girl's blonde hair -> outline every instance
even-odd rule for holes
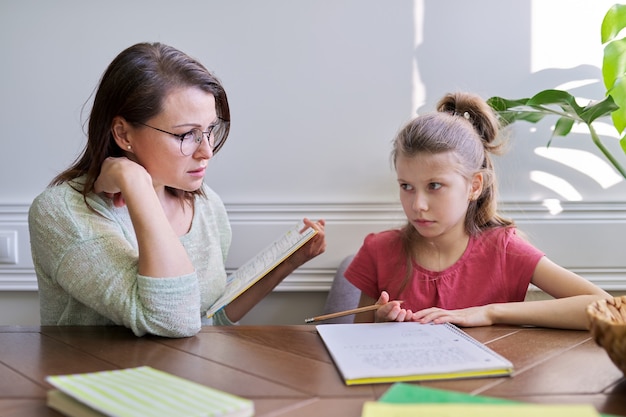
[[[503,145],[500,140],[498,119],[491,107],[480,97],[473,94],[460,92],[445,95],[437,104],[437,111],[416,117],[404,126],[393,141],[392,160],[395,168],[398,156],[410,157],[422,152],[433,153],[453,152],[457,156],[459,173],[469,180],[477,173],[483,173],[483,188],[477,199],[470,201],[465,220],[465,229],[468,235],[476,235],[489,228],[515,225],[512,220],[501,217],[497,211],[497,192],[495,172],[490,154],[499,154]],[[414,243],[420,237],[414,227],[409,223],[402,228],[403,247],[407,255],[407,277],[411,275]],[[401,288],[406,287],[406,281]]]

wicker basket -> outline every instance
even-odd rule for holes
[[[593,302],[588,306],[586,311],[590,321],[590,331],[592,336],[596,343],[605,349],[609,357],[616,366],[626,375],[626,296],[621,296],[606,300],[604,299]]]

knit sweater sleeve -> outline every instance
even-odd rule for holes
[[[135,235],[127,212],[116,212],[103,201],[96,198],[89,201],[90,205],[102,215],[96,214],[87,207],[81,195],[67,185],[49,188],[34,200],[29,212],[29,224],[32,254],[39,285],[41,316],[42,325],[96,325],[117,324],[130,328],[138,337],[147,333],[169,337],[182,337],[194,335],[200,330],[200,295],[196,273],[176,277],[154,278],[139,275],[137,266],[138,254]]]

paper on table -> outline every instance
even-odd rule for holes
[[[301,233],[299,232],[305,225],[301,223],[288,230],[281,236],[250,260],[227,277],[226,291],[211,307],[206,314],[208,318],[212,317],[218,310],[229,303],[237,297],[281,263],[313,237],[318,232],[312,228],[308,228]]]
[[[526,417],[530,416],[541,417],[600,417],[593,405],[551,405],[529,404],[394,404],[368,401],[364,404],[361,417],[402,417],[425,416],[448,417]]]
[[[350,324],[328,324],[315,326],[320,334],[347,385],[371,383],[446,379],[510,375],[514,364],[480,343],[452,324],[423,324],[415,322],[388,322],[384,323]]]

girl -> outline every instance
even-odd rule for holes
[[[375,312],[362,313],[354,319],[359,322],[386,321],[450,322],[462,326],[484,326],[498,323],[576,329],[585,329],[589,326],[584,307],[596,299],[611,297],[606,292],[579,276],[555,264],[541,252],[519,236],[512,221],[499,216],[496,209],[496,181],[490,154],[499,151],[497,118],[486,102],[475,95],[459,93],[446,95],[438,104],[437,112],[417,117],[403,128],[394,141],[392,157],[397,174],[401,203],[408,222],[404,228],[368,235],[345,274],[346,278],[361,290],[360,307],[375,303],[383,305]],[[523,302],[530,282],[555,298],[548,300]]]
[[[38,279],[42,325],[124,325],[139,336],[147,333],[170,337],[194,336],[209,319],[204,319],[206,311],[224,292],[226,285],[225,261],[231,241],[231,230],[222,200],[203,182],[208,162],[224,145],[229,132],[230,116],[226,94],[219,80],[197,61],[174,48],[161,44],[139,43],[121,52],[105,71],[95,96],[89,121],[87,146],[75,163],[55,178],[47,189],[34,200],[29,211],[29,223],[33,260]],[[305,219],[305,226],[317,229],[318,235],[213,317],[215,324],[231,324],[241,318],[293,270],[325,250],[324,221],[314,222]]]

